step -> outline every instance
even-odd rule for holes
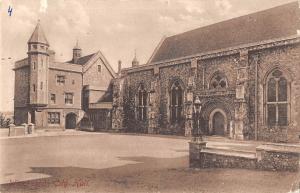
[[[256,152],[250,151],[236,150],[232,149],[228,149],[217,147],[207,147],[203,149],[202,148],[201,152],[206,153],[221,155],[225,156],[240,157],[250,159],[256,159]]]

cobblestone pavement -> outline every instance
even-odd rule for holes
[[[0,181],[1,185],[0,192],[7,192],[98,192],[103,193],[116,192],[156,192],[201,193],[211,192],[215,193],[228,192],[257,192],[270,193],[279,192],[286,193],[292,190],[296,193],[300,182],[300,173],[255,171],[236,169],[207,169],[197,170],[188,168],[188,139],[180,137],[145,136],[99,133],[92,133],[69,131],[64,133],[51,133],[40,137],[6,138],[0,140],[1,150],[1,171]],[[242,146],[251,149],[258,144],[254,143],[247,143],[241,142]],[[221,141],[212,138],[209,144],[223,146]],[[237,147],[236,141],[230,145]]]

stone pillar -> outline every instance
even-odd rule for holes
[[[24,127],[24,135],[30,134],[29,133],[29,126],[28,128],[29,124],[27,125],[26,123],[22,123],[24,124],[20,124]]]
[[[149,100],[148,117],[148,133],[154,134],[152,133],[158,133],[157,128],[158,130],[158,124],[159,106],[157,98],[158,94],[158,87],[157,89],[158,81],[158,74],[153,74],[156,76],[156,80],[151,82],[151,86],[149,94]]]
[[[14,124],[10,124],[9,127],[9,131],[8,136],[13,136],[15,131],[15,125]]]
[[[196,76],[197,72],[197,60],[195,59],[191,61],[191,75],[188,80],[188,84],[186,94],[185,110],[186,114],[185,119],[185,136],[189,136],[188,137],[192,136],[193,124],[193,101],[194,97],[195,81]]]
[[[240,57],[237,63],[237,74],[236,89],[235,110],[235,128],[234,137],[235,139],[244,140],[244,133],[247,132],[249,125],[249,116],[248,118],[249,110],[248,106],[249,96],[249,87],[248,83],[249,79],[249,72],[248,55],[248,51],[246,50],[241,50],[240,53]]]
[[[203,155],[200,151],[206,147],[206,142],[202,141],[201,142],[197,141],[192,141],[190,142],[189,143],[189,167],[192,168],[204,168],[203,163]]]
[[[120,131],[124,129],[123,126],[124,113],[123,112],[123,87],[124,79],[120,78],[121,79],[116,79],[113,86],[113,98],[112,117],[112,130],[116,131]]]
[[[34,134],[35,132],[35,124],[31,123],[29,123],[28,126],[28,134]]]

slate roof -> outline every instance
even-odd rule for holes
[[[161,44],[159,48],[154,53],[152,58],[150,58],[150,63],[173,59],[221,49],[223,49],[240,45],[252,43],[279,38],[283,38],[297,34],[297,29],[300,29],[299,18],[300,18],[300,14],[298,2],[293,2],[262,11],[221,22],[193,30],[166,38]]]
[[[39,21],[38,22],[29,40],[28,39],[28,43],[41,43],[45,44],[49,46],[49,44],[46,38],[42,28]]]
[[[92,53],[94,54],[87,55],[79,58],[76,64],[81,65],[83,65],[87,63],[93,56],[97,54],[98,53]],[[67,62],[67,63],[71,63],[74,64],[74,61],[72,60],[68,61]]]

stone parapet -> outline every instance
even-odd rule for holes
[[[283,171],[292,171],[294,172],[299,171],[300,165],[300,145],[275,144],[266,144],[258,146],[254,152],[244,150],[233,150],[217,148],[210,147],[206,147],[206,143],[189,142],[189,164],[191,168],[231,168],[254,169],[262,170]]]

